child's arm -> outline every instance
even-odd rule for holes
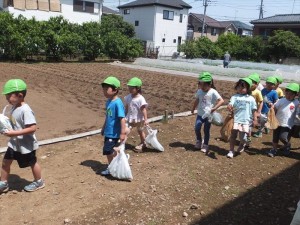
[[[261,101],[258,106],[257,112],[258,116],[262,113],[261,112],[263,105],[263,101]]]
[[[104,123],[101,129],[101,134],[103,137],[104,133],[104,129],[106,125],[106,119],[105,119]]]
[[[10,137],[22,135],[33,134],[35,132],[37,128],[36,124],[29,124],[31,125],[26,125],[24,129],[20,130],[10,130],[3,133],[6,136]]]
[[[253,118],[252,116],[253,120],[253,127],[257,126],[258,125],[256,113],[257,111],[256,110],[252,110],[252,114]]]
[[[195,110],[199,103],[199,99],[198,98],[196,99],[195,100],[193,104],[193,106],[191,110],[191,113],[194,114],[194,110]]]
[[[147,112],[146,105],[142,105],[144,106],[141,106],[141,110],[143,114],[144,118],[144,124],[145,126],[149,124],[147,120]]]
[[[217,98],[217,104],[211,109],[211,113],[212,113],[218,109],[224,102],[223,98],[219,98],[218,100]]]
[[[124,117],[122,117],[121,119],[120,117],[121,126],[120,141],[121,142],[123,142],[126,138],[126,121]]]

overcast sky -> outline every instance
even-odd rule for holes
[[[231,20],[238,20],[248,24],[252,20],[259,19],[259,11],[261,0],[208,0],[208,6],[206,11],[206,15],[220,21]],[[263,14],[264,18],[278,14],[300,14],[300,0],[263,0]],[[183,0],[187,3],[193,7],[189,12],[203,14],[204,12],[203,0]],[[112,9],[116,10],[120,2],[121,5],[134,1],[132,0],[104,0],[104,5]]]

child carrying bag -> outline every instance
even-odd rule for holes
[[[274,108],[271,108],[269,111],[268,115],[267,122],[265,125],[265,127],[270,129],[272,130],[277,129],[279,125],[278,121],[276,117]]]
[[[5,113],[7,106],[5,106],[3,110],[3,112],[4,113],[0,114],[0,133],[3,133],[9,130],[13,130],[12,129],[11,123],[8,117],[4,115],[6,114]]]
[[[153,130],[150,126],[146,126],[146,127],[148,134],[145,139],[146,144],[147,148],[150,148],[158,150],[162,152],[164,151],[164,147],[158,142],[157,137],[157,132],[158,132],[157,130]]]
[[[230,138],[231,134],[231,132],[233,128],[234,121],[233,116],[232,114],[228,114],[221,129],[220,130],[221,138],[226,142],[228,142]]]
[[[111,162],[108,167],[108,169],[111,175],[112,176],[119,179],[124,180],[132,180],[133,178],[130,166],[128,160],[128,159],[125,153],[125,144],[123,141],[118,148],[118,152],[117,156],[115,156]]]

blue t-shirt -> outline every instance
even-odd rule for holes
[[[114,100],[113,101],[109,99],[106,103],[106,124],[104,130],[104,136],[110,138],[118,138],[120,137],[121,129],[121,118],[124,118],[125,116],[125,109],[122,100],[119,98],[118,98]]]
[[[252,122],[253,118],[253,111],[257,109],[257,105],[255,100],[253,97],[253,96],[247,94],[245,95],[239,94],[235,94],[235,95],[231,97],[229,104],[233,106],[234,116],[234,122],[237,123],[248,125],[250,125]]]
[[[268,105],[268,102],[270,102],[274,104],[278,99],[278,95],[276,91],[274,90],[268,90],[265,88],[261,91],[263,98],[263,106],[261,112],[261,113],[266,114],[268,113],[270,109]]]

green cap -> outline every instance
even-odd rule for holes
[[[120,88],[120,82],[116,77],[110,76],[106,78],[102,83],[103,84],[101,85],[106,84],[113,86],[117,88]]]
[[[6,95],[7,94],[20,91],[23,91],[27,89],[27,85],[26,84],[23,80],[19,79],[12,79],[8,81],[7,81],[4,86],[3,89],[2,94]]]
[[[277,82],[278,83],[282,83],[283,82],[283,78],[280,76],[276,76],[278,75],[274,76],[276,78]]]
[[[272,77],[268,77],[266,81],[266,82],[271,83],[276,85],[278,81],[277,80],[276,78],[271,76]]]
[[[242,80],[246,82],[249,86],[250,88],[252,85],[252,80],[251,79],[247,77],[248,78],[243,78],[239,79]]]
[[[288,89],[294,92],[299,92],[299,84],[295,83],[291,83],[287,85],[286,89]]]
[[[137,78],[139,77],[134,77],[132,78],[131,78],[127,84],[128,86],[137,87],[141,87],[142,86],[142,82],[141,79]]]
[[[252,73],[254,74],[251,74],[247,77],[249,78],[253,81],[257,83],[261,82],[260,81],[260,75],[256,73]]]
[[[199,77],[199,81],[206,82],[211,82],[212,81],[212,77],[210,73],[208,72],[204,72],[200,74]]]

